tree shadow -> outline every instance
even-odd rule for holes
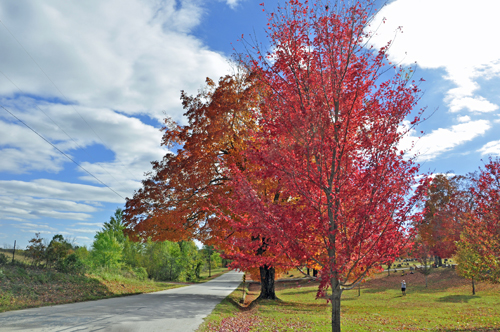
[[[361,289],[363,293],[380,293],[385,291],[388,289],[378,288],[373,288],[363,289],[363,288]]]
[[[491,327],[491,328],[486,327],[484,328],[479,328],[475,327],[477,328],[461,329],[446,329],[440,330],[438,331],[445,332],[497,332],[500,331],[496,328]]]
[[[287,290],[286,295],[302,295],[306,293],[312,293],[311,290],[303,289],[305,290],[295,291],[288,291]]]
[[[480,298],[479,296],[471,295],[448,295],[450,296],[445,296],[438,299],[437,298],[437,302],[456,303],[460,303],[464,302],[466,303],[470,300],[474,298]]]

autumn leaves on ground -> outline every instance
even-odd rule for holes
[[[471,295],[471,281],[457,276],[456,271],[450,268],[433,269],[428,278],[428,288],[425,287],[425,276],[419,273],[407,274],[402,278],[401,273],[388,275],[381,272],[360,287],[358,296],[358,288],[342,293],[342,331],[500,331],[500,285],[481,283],[476,286],[476,296]],[[318,284],[307,278],[294,279],[300,275],[284,276],[276,285],[277,293],[280,300],[275,302],[266,300],[250,305],[259,293],[259,286],[255,283],[247,283],[245,287],[245,303],[241,304],[243,290],[241,286],[219,305],[200,328],[197,332],[262,331],[331,331],[331,309],[325,300],[315,300]],[[403,298],[400,288],[401,279],[406,279],[408,287],[407,295]]]

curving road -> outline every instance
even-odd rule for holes
[[[196,330],[206,316],[210,314],[216,305],[236,288],[242,280],[242,273],[232,271],[208,282],[180,288],[145,294],[93,301],[68,304],[0,313],[0,332],[21,331],[46,332],[93,331],[139,332],[172,331],[187,332]]]

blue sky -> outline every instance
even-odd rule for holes
[[[240,52],[244,48],[236,40],[242,35],[254,34],[265,43],[263,32],[266,18],[256,0],[108,0],[68,1],[0,0],[0,72],[0,104],[35,130],[117,193],[104,186],[19,122],[4,109],[0,109],[0,246],[12,246],[15,239],[23,249],[36,231],[49,240],[56,234],[62,234],[81,245],[90,245],[95,233],[117,208],[124,205],[124,197],[131,197],[150,167],[150,161],[160,159],[167,151],[160,145],[162,120],[165,113],[181,123],[183,111],[179,99],[181,89],[193,94],[202,87],[206,76],[216,79],[230,71],[228,60],[233,52],[233,46]],[[420,86],[425,92],[419,105],[428,107],[428,114],[435,113],[419,127],[425,134],[415,145],[424,172],[464,174],[476,170],[489,155],[500,155],[500,48],[498,44],[496,15],[500,10],[500,2],[489,0],[393,0],[375,17],[373,26],[379,26],[380,19],[385,18],[372,42],[378,47],[393,38],[396,27],[403,27],[390,51],[390,59],[403,65],[417,64],[416,77],[426,79]],[[266,8],[273,9],[277,1],[265,1]],[[409,144],[419,135],[415,132],[403,144]]]

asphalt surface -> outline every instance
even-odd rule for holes
[[[231,271],[217,278],[205,283],[152,293],[92,301],[29,309],[0,313],[0,331],[46,332],[93,331],[140,332],[172,331],[187,332],[196,330],[206,316],[210,314],[214,308],[218,304],[238,286],[242,280],[242,273]]]

